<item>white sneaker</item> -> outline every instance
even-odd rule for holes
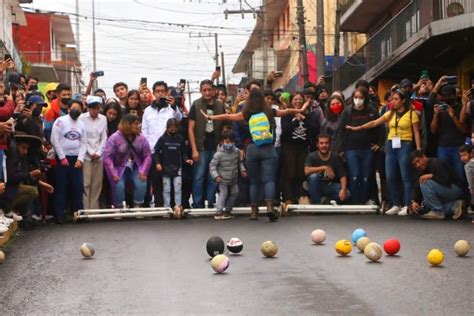
[[[23,217],[12,211],[10,211],[10,212],[6,214],[6,216],[12,218],[16,221],[22,221]]]
[[[456,220],[462,217],[463,213],[464,201],[462,200],[457,200],[454,205],[453,208],[454,213],[452,217],[452,219]]]
[[[8,231],[9,229],[8,227],[3,225],[4,224],[0,224],[0,234],[2,234]]]
[[[369,199],[366,203],[366,205],[371,206],[378,205],[371,199]]]
[[[36,214],[32,214],[31,217],[32,219],[38,221],[42,221],[42,216]]]
[[[444,213],[440,212],[431,211],[421,216],[420,217],[424,219],[436,219],[441,220],[445,218],[445,217]]]
[[[404,207],[403,206],[398,214],[400,216],[407,216],[408,214],[408,208],[409,207],[405,206]]]
[[[397,215],[401,210],[399,206],[392,206],[389,210],[384,213],[387,215]]]

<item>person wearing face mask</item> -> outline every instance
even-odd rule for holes
[[[384,124],[388,124],[388,140],[386,144],[386,152],[385,165],[391,208],[384,214],[391,215],[397,215],[404,216],[408,215],[408,207],[410,203],[413,186],[412,170],[409,157],[414,148],[420,151],[421,143],[419,124],[419,118],[415,111],[410,107],[406,106],[405,94],[401,91],[397,90],[392,93],[392,110],[386,112],[383,116],[362,125],[356,126],[346,125],[345,128],[356,133],[363,133],[364,131],[378,127]],[[403,183],[403,196],[400,192]],[[402,181],[400,184],[400,177]]]
[[[247,176],[245,167],[239,150],[234,143],[234,135],[229,131],[223,131],[221,138],[221,144],[218,148],[210,164],[210,171],[211,177],[215,180],[219,187],[219,194],[217,204],[217,210],[214,218],[217,220],[228,219],[233,218],[232,210],[239,193],[238,180],[239,174],[243,177]]]
[[[341,115],[337,141],[339,154],[343,152],[347,161],[349,180],[349,186],[352,196],[352,203],[361,205],[367,203],[369,195],[369,186],[368,182],[370,173],[373,168],[373,152],[378,151],[382,145],[381,137],[382,133],[379,128],[362,132],[355,132],[344,127],[347,125],[359,127],[379,117],[379,113],[373,106],[369,104],[369,97],[368,90],[361,86],[354,91],[352,98],[352,104],[344,109]]]
[[[155,99],[150,106],[145,109],[142,119],[142,125],[141,130],[144,137],[146,138],[153,153],[156,144],[159,138],[165,133],[167,121],[172,118],[181,121],[183,116],[179,107],[175,104],[175,100],[171,95],[167,83],[163,81],[158,81],[153,84],[152,89]],[[153,185],[154,201],[156,206],[163,206],[163,198],[162,177],[161,172],[157,172],[153,167],[147,184],[147,196],[145,204],[149,203],[151,199],[150,188]]]
[[[324,86],[319,86],[317,91],[316,94],[316,100],[318,104],[321,108],[323,112],[325,111],[327,104],[328,99],[329,97],[329,93],[328,89]]]
[[[57,98],[52,101],[50,107],[43,113],[44,119],[44,132],[46,140],[49,142],[50,140],[52,128],[55,120],[62,116],[68,115],[68,104],[71,99],[72,91],[71,86],[65,83],[62,83],[57,86],[56,91]]]
[[[431,132],[438,137],[438,141],[437,158],[454,167],[456,173],[459,178],[465,180],[465,176],[463,164],[459,157],[458,150],[460,146],[464,144],[466,131],[466,126],[460,121],[460,117],[462,106],[456,100],[456,87],[446,84],[443,85],[444,81],[440,80],[434,88],[428,100],[428,106],[434,107],[434,114],[431,123]]]
[[[335,144],[336,134],[339,127],[339,123],[341,114],[344,109],[344,102],[342,98],[337,94],[333,94],[328,100],[328,105],[325,111],[324,119],[321,125],[321,129],[320,133],[331,136],[331,148],[334,154],[335,152]]]
[[[87,149],[87,136],[84,124],[79,118],[82,112],[82,102],[78,100],[71,100],[68,104],[68,115],[62,116],[55,120],[52,128],[51,139],[51,143],[56,153],[58,162],[55,169],[56,190],[55,192],[54,201],[55,221],[60,224],[64,221],[66,191],[71,202],[70,206],[70,210],[74,212],[83,208],[83,172],[82,168]]]
[[[183,162],[191,166],[193,163],[192,159],[189,159],[187,154],[188,150],[183,136],[179,134],[180,128],[180,124],[178,120],[172,118],[167,121],[167,128],[165,133],[159,139],[154,148],[154,160],[156,171],[162,173],[163,183],[163,199],[165,208],[171,208],[171,187],[174,191],[174,200],[175,204],[173,209],[175,218],[181,218],[184,214],[182,204],[182,172]]]

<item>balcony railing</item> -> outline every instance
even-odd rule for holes
[[[447,18],[455,14],[460,14],[474,12],[474,5],[472,0],[458,0],[454,1],[448,0],[439,0],[431,2],[424,0],[414,0],[402,10],[383,27],[379,31],[372,35],[365,45],[362,47],[353,55],[339,68],[340,82],[340,86],[343,90],[360,78],[370,69],[385,59],[391,56],[392,52],[398,48],[415,34],[422,28],[433,21]],[[463,10],[462,13],[460,7],[452,3],[457,3],[461,5]],[[433,15],[425,14],[425,12],[433,12]]]

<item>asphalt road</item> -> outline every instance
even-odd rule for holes
[[[242,217],[229,221],[215,221],[211,219],[106,221],[63,225],[47,225],[22,234],[11,247],[7,260],[0,268],[0,315],[23,314],[39,315],[64,314],[104,314],[285,315],[336,314],[359,315],[402,314],[423,315],[465,315],[474,313],[474,252],[467,258],[456,257],[453,251],[454,242],[464,238],[474,244],[474,226],[469,222],[432,222],[409,218],[368,215],[327,215],[323,216],[295,216],[281,219],[279,223],[271,224],[263,217],[256,223]],[[381,263],[371,263],[355,248],[349,257],[338,257],[333,246],[340,239],[350,239],[352,231],[358,227],[366,228],[371,239],[380,243],[392,236],[398,237],[402,245],[399,257],[382,257]],[[206,240],[213,235],[220,235],[226,240],[236,236],[244,241],[244,250],[240,256],[231,256],[228,272],[220,275],[213,272],[205,248]],[[426,260],[427,251],[436,247],[445,251],[445,261],[442,267],[430,267]],[[260,244],[266,240],[274,240],[280,247],[276,258],[264,259],[260,252]],[[311,245],[310,232],[317,228],[325,229],[328,237],[324,246]],[[92,260],[83,259],[78,248],[85,241],[95,244],[96,254]]]

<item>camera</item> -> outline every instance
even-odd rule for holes
[[[93,73],[96,77],[99,77],[104,76],[104,71],[97,71]]]
[[[445,111],[447,110],[449,105],[447,103],[443,102],[442,102],[438,104],[438,108],[439,107],[441,111]]]
[[[456,85],[458,82],[458,77],[456,76],[447,76],[446,80],[447,84],[452,85]]]

